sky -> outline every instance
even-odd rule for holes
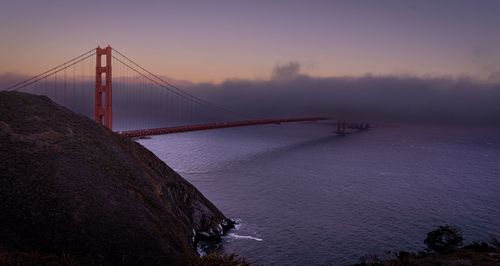
[[[500,1],[477,0],[405,1],[336,1],[332,0],[288,1],[189,1],[96,1],[46,0],[42,1],[0,0],[0,73],[36,74],[100,45],[105,46],[109,44],[157,74],[198,83],[221,83],[226,80],[236,79],[269,80],[277,66],[298,62],[302,73],[316,77],[363,76],[368,73],[375,75],[448,76],[466,76],[478,79],[500,76]]]

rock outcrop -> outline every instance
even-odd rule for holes
[[[91,260],[100,264],[151,265],[177,264],[196,255],[194,246],[198,238],[217,238],[233,224],[193,186],[185,180],[152,153],[140,145],[111,131],[83,116],[74,113],[56,104],[46,97],[14,92],[0,92],[0,250],[13,251],[38,251],[50,254],[68,254],[73,257]]]

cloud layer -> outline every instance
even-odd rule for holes
[[[227,80],[220,84],[199,84],[193,87],[196,94],[229,108],[257,116],[310,115],[322,115],[353,120],[393,122],[466,123],[479,123],[500,124],[500,84],[495,82],[496,75],[489,81],[480,81],[465,77],[424,77],[388,75],[378,76],[367,75],[359,77],[313,77],[300,73],[300,63],[294,62],[275,67],[269,80]]]
[[[364,122],[440,123],[479,124],[493,124],[500,125],[500,82],[498,73],[493,73],[488,80],[482,81],[465,77],[425,77],[389,75],[385,76],[377,76],[367,75],[359,77],[314,77],[300,73],[300,63],[292,62],[288,64],[276,66],[268,80],[255,80],[233,79],[217,84],[208,83],[198,84],[184,83],[184,89],[210,102],[252,117],[271,117],[320,115],[341,119]],[[123,112],[139,121],[141,116],[152,116],[150,109],[159,108],[165,104],[163,89],[152,90],[140,101],[120,97],[121,80],[117,78],[114,83],[114,110]],[[72,109],[91,114],[93,97],[92,81],[79,86],[83,88],[91,88],[79,96]],[[4,88],[24,78],[13,74],[0,75],[0,85]],[[167,112],[172,114],[177,107],[170,102]]]

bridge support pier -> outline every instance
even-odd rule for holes
[[[339,135],[344,135],[346,134],[347,124],[348,123],[344,122],[339,121],[338,123],[337,121],[337,129],[335,133]]]
[[[112,79],[111,56],[111,51],[112,49],[109,45],[105,48],[96,47],[96,65],[95,88],[95,97],[94,116],[94,120],[98,123],[102,124],[109,129],[112,130]],[[102,56],[105,55],[106,59],[106,65],[102,67]],[[103,106],[103,92],[104,94],[104,109]]]

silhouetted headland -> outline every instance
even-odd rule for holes
[[[113,265],[166,265],[197,261],[196,242],[200,240],[218,240],[234,223],[227,218],[193,186],[148,150],[137,143],[116,134],[85,117],[74,113],[56,104],[46,97],[22,93],[0,92],[0,241],[0,256],[14,258],[19,254],[28,253],[35,257],[45,253],[49,262],[53,256],[73,259],[86,264]]]

